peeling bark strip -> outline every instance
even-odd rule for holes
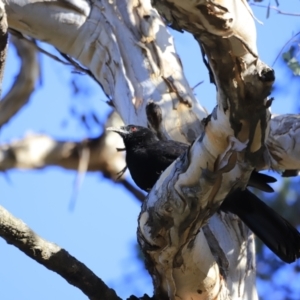
[[[11,215],[10,213],[0,206],[0,236],[5,239],[7,243],[15,246],[27,255],[49,269],[57,273],[70,283],[78,288],[91,299],[98,300],[120,300],[120,299],[113,290],[106,286],[104,282],[99,278],[82,263],[72,256],[66,251],[58,246],[43,239],[31,230],[25,223]]]

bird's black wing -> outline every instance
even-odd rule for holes
[[[280,258],[285,262],[290,263],[294,262],[298,258],[300,257],[300,234],[290,223],[248,190],[247,189],[243,191],[237,190],[227,196],[220,209],[225,212],[230,212],[236,214],[254,233],[258,237]]]
[[[142,189],[146,191],[151,190],[154,185],[163,171],[179,156],[185,151],[187,150],[189,146],[185,144],[172,141],[154,141],[150,143],[146,141],[143,143],[139,142],[133,148],[127,147],[126,150],[126,160],[128,168],[135,183]]]
[[[151,145],[147,147],[147,152],[150,159],[159,167],[161,173],[163,171],[170,165],[183,153],[189,148],[189,145],[187,144],[182,143],[170,140],[166,141],[161,141],[158,143]]]

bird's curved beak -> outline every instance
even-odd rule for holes
[[[124,136],[128,134],[129,133],[123,126],[119,128],[113,127],[109,127],[105,129],[108,131],[112,131],[117,133],[123,137]]]

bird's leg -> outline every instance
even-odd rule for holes
[[[117,175],[118,175],[117,179],[120,179],[123,175],[127,169],[127,164],[121,171],[116,174]]]

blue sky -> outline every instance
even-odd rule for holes
[[[26,223],[40,236],[61,246],[88,266],[123,298],[133,294],[140,296],[145,293],[152,294],[151,280],[143,269],[142,263],[136,260],[135,252],[137,217],[141,205],[123,188],[106,180],[99,173],[87,174],[77,197],[75,209],[70,212],[69,205],[77,172],[66,171],[55,166],[44,170],[34,171],[8,171],[9,181],[4,176],[0,176],[1,195],[0,204]],[[65,139],[81,139],[87,137],[88,133],[69,113],[70,105],[80,111],[96,111],[100,119],[104,120],[109,110],[105,102],[105,97],[99,87],[86,76],[71,74],[71,69],[51,60],[43,55],[41,59],[42,69],[42,82],[33,95],[29,104],[0,131],[0,142],[4,143],[15,138],[20,138],[29,132],[46,133],[56,138]],[[11,300],[70,299],[77,300],[86,299],[85,295],[56,274],[44,268],[7,243],[0,238],[0,299]],[[279,15],[273,12],[270,19],[265,20],[266,10],[255,8],[255,16],[264,22],[264,26],[257,24],[258,40],[258,48],[262,60],[271,66],[284,43],[299,30],[299,18]],[[175,35],[176,46],[184,66],[185,73],[192,87],[204,79],[204,84],[200,85],[195,91],[200,102],[210,111],[215,105],[215,87],[209,84],[207,72],[202,63],[197,43],[190,35],[171,32]],[[296,84],[291,83],[291,74],[279,60],[274,66],[276,73],[276,89],[274,93],[275,99],[272,106],[273,113],[292,113],[295,107],[295,96],[300,95]],[[18,71],[19,63],[14,51],[10,48],[3,87],[7,91]],[[73,95],[70,82],[73,76],[86,92],[76,96]],[[300,13],[300,3],[291,6],[280,2],[282,10]],[[96,134],[100,131],[95,127],[92,133]]]

